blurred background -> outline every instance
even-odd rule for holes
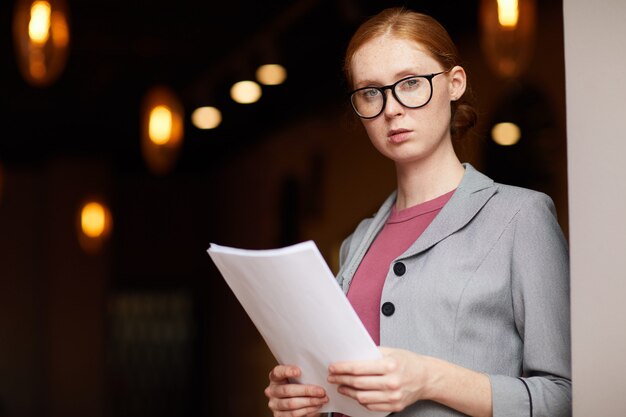
[[[464,58],[481,118],[473,135],[455,145],[460,156],[498,181],[545,191],[555,201],[561,224],[567,235],[567,197],[562,3],[556,0],[366,1],[362,0],[194,1],[80,0],[0,1],[0,416],[269,416],[263,391],[274,358],[206,254],[210,242],[246,248],[271,248],[313,239],[335,272],[339,245],[361,219],[373,214],[395,185],[393,165],[375,152],[349,106],[341,66],[349,36],[363,19],[389,6],[402,5],[434,16],[448,29]],[[279,65],[277,73],[258,74],[263,64]],[[233,84],[242,81],[243,97],[233,99]]]

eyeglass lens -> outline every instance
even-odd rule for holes
[[[415,76],[400,80],[391,86],[384,87],[380,88],[376,87],[368,87],[359,89],[352,93],[351,98],[352,105],[359,116],[366,118],[372,118],[378,116],[382,111],[386,102],[384,89],[392,89],[394,97],[405,107],[414,108],[424,106],[430,100],[432,87],[430,80],[426,77],[420,76]]]

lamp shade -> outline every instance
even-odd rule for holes
[[[77,226],[78,240],[81,247],[85,252],[92,254],[99,252],[110,235],[112,230],[112,215],[107,205],[100,198],[90,198],[85,200],[80,204],[77,216]]]
[[[172,90],[163,86],[152,87],[145,96],[142,104],[141,129],[141,148],[144,159],[151,172],[158,175],[163,175],[171,171],[175,164],[183,141],[184,127],[184,112],[182,104]]]
[[[61,74],[66,64],[70,40],[67,5],[64,0],[17,0],[13,18],[13,34],[18,66],[23,77],[29,84],[39,87],[47,86],[53,83]]]
[[[481,46],[488,64],[495,73],[504,78],[516,78],[524,72],[530,63],[534,45],[536,26],[536,7],[535,0],[481,0],[480,5]]]

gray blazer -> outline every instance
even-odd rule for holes
[[[491,381],[494,417],[558,417],[571,415],[569,271],[567,246],[556,218],[552,200],[544,194],[521,188],[498,184],[465,163],[465,173],[461,183],[449,201],[417,241],[390,265],[382,293],[381,305],[388,303],[381,316],[380,345],[406,349],[445,360],[487,374]],[[354,233],[342,243],[338,280],[345,293],[360,262],[385,222],[396,197],[394,192],[374,216],[361,222]],[[394,417],[417,417],[458,416],[462,414],[434,402],[419,401]],[[403,274],[398,276],[392,267],[398,262],[406,268],[394,268]]]

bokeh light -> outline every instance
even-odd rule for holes
[[[168,106],[162,105],[157,105],[150,111],[148,133],[150,140],[157,145],[163,145],[167,143],[172,136],[172,130],[173,126],[172,119],[172,113]]]
[[[517,26],[519,18],[519,9],[518,0],[497,0],[498,8],[498,20],[501,26],[505,28],[514,28]]]
[[[19,0],[16,5],[13,20],[13,35],[20,72],[25,80],[32,85],[41,87],[50,85],[58,78],[64,69],[68,53],[70,36],[69,31],[68,14],[65,0]]]
[[[199,129],[213,129],[217,127],[221,124],[222,120],[222,116],[221,112],[217,108],[209,106],[204,106],[196,109],[192,114],[191,119],[193,124]]]
[[[267,85],[278,85],[283,83],[286,79],[287,75],[287,71],[283,66],[276,64],[267,64],[259,67],[256,72],[256,77],[258,81],[262,84]]]
[[[232,99],[237,102],[243,104],[248,104],[253,103],[259,100],[262,94],[260,85],[253,81],[245,80],[247,81],[241,81],[236,83],[232,86],[230,91]]]
[[[183,140],[184,130],[184,109],[176,94],[169,88],[162,86],[157,86],[148,91],[144,98],[142,105],[141,136],[141,148],[144,159],[150,171],[157,175],[163,175],[171,171],[176,163]]]
[[[502,146],[509,146],[514,145],[520,140],[521,136],[521,130],[516,124],[508,122],[497,123],[492,129],[491,132],[492,139],[498,144]]]
[[[78,237],[79,243],[85,252],[90,253],[96,253],[101,249],[104,243],[111,233],[113,220],[109,209],[104,203],[97,199],[90,199],[80,206],[78,217]]]

